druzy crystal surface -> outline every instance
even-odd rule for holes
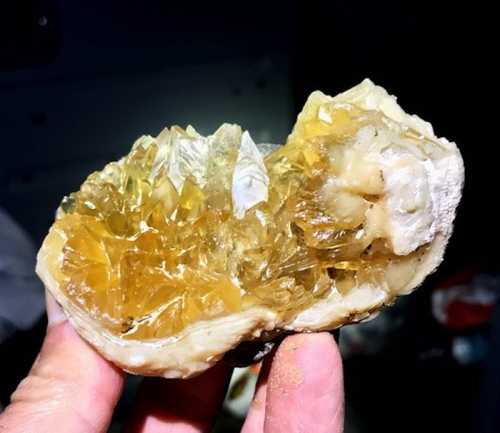
[[[80,189],[63,200],[56,221],[46,241],[54,246],[53,251],[62,251],[51,270],[66,295],[113,334],[132,339],[162,338],[177,333],[193,322],[239,312],[257,305],[269,306],[284,318],[290,318],[334,289],[342,294],[363,283],[373,283],[390,290],[405,284],[413,275],[412,259],[417,261],[426,245],[406,256],[396,255],[387,238],[384,175],[379,162],[371,157],[395,138],[412,140],[412,130],[400,130],[378,111],[363,110],[353,104],[317,103],[313,101],[304,110],[286,144],[263,157],[248,134],[235,125],[224,125],[211,136],[203,137],[192,128],[173,127],[156,137],[141,137],[126,157],[89,176]]]

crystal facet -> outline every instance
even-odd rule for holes
[[[383,112],[313,94],[307,103],[285,145],[263,157],[248,134],[235,125],[224,125],[211,136],[203,137],[191,127],[166,129],[157,138],[141,137],[127,156],[90,175],[79,191],[63,199],[56,221],[46,241],[56,251],[62,251],[62,257],[53,259],[50,271],[68,297],[112,333],[127,339],[150,339],[171,336],[195,321],[212,319],[260,305],[269,307],[287,320],[333,291],[343,296],[364,283],[376,285],[389,292],[397,290],[413,278],[417,263],[427,250],[430,241],[421,241],[406,255],[398,254],[389,233],[388,186],[385,177],[391,170],[382,162],[385,150],[396,145],[404,157],[396,163],[418,176],[427,152],[440,153],[439,144],[385,116]],[[418,152],[407,143],[422,141]],[[424,208],[418,203],[414,203],[416,215]]]

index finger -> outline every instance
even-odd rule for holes
[[[132,433],[203,433],[211,431],[218,411],[224,397],[232,370],[228,365],[220,362],[199,376],[189,379],[177,379],[147,378],[142,385],[139,392],[138,401],[133,413],[131,421],[126,431]]]

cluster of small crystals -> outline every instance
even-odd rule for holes
[[[113,333],[126,338],[143,339],[164,337],[178,332],[192,322],[218,317],[259,305],[270,307],[288,319],[333,289],[343,294],[362,282],[387,283],[387,264],[404,260],[392,254],[381,233],[364,227],[368,213],[376,214],[377,205],[383,193],[383,178],[378,167],[371,170],[366,161],[346,160],[346,145],[364,125],[377,125],[382,121],[379,113],[359,110],[353,106],[326,104],[319,107],[312,104],[301,116],[287,143],[264,159],[269,178],[268,200],[250,208],[240,220],[232,214],[231,184],[241,133],[240,129],[218,130],[206,182],[201,183],[193,176],[187,177],[178,191],[168,173],[168,164],[156,165],[159,156],[167,161],[173,155],[158,155],[169,147],[164,142],[178,138],[194,139],[197,132],[174,127],[156,139],[144,137],[136,142],[130,154],[120,161],[107,165],[103,171],[90,175],[79,191],[64,199],[48,241],[61,243],[63,254],[59,269],[53,271],[67,295]],[[412,275],[406,270],[403,279],[397,273],[393,285],[402,285]],[[335,184],[334,179],[342,177],[354,181]],[[357,164],[362,167],[363,177],[356,174]]]

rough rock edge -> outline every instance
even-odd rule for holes
[[[272,330],[276,322],[276,313],[266,308],[253,308],[244,312],[208,321],[198,322],[187,327],[179,333],[168,338],[144,342],[136,340],[127,340],[121,339],[102,329],[98,323],[72,304],[59,288],[59,284],[52,277],[45,262],[44,247],[38,255],[37,273],[65,312],[70,322],[81,336],[86,340],[106,358],[128,372],[141,375],[160,376],[167,378],[186,378],[205,370],[214,364],[229,350],[244,340],[258,338],[262,330]]]

